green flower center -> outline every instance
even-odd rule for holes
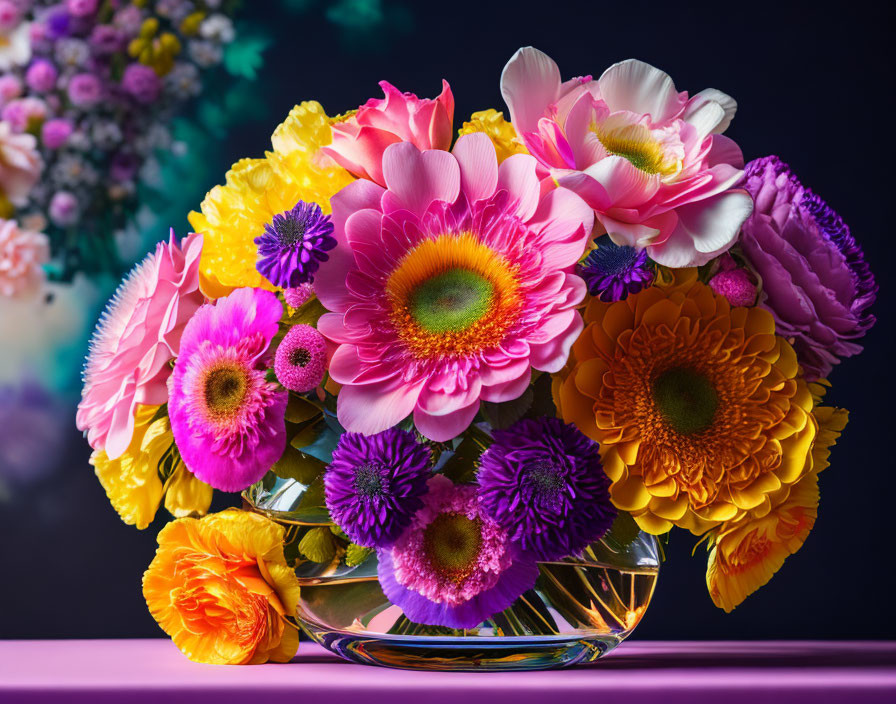
[[[432,277],[419,284],[410,295],[409,310],[418,325],[426,331],[432,333],[456,332],[466,329],[481,319],[488,312],[494,297],[494,288],[491,282],[477,273],[466,269],[454,268]]]
[[[431,522],[424,531],[424,547],[425,553],[434,570],[441,575],[458,582],[462,581],[473,572],[482,543],[481,524],[479,520],[472,520],[463,515],[455,513],[443,513]]]
[[[704,431],[712,425],[718,406],[718,396],[710,380],[704,375],[692,369],[686,368],[673,368],[659,375],[653,383],[653,399],[663,419],[677,432],[683,435],[688,435]]]

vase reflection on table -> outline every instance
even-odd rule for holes
[[[302,590],[297,618],[310,637],[333,652],[351,661],[407,669],[448,670],[523,670],[546,669],[593,661],[610,651],[631,634],[643,616],[651,600],[659,572],[660,550],[657,538],[621,523],[577,557],[538,564],[539,575],[534,588],[526,592],[508,609],[472,629],[452,629],[412,623],[383,593],[377,577],[378,560],[375,552],[357,566],[347,566],[343,554],[327,564],[302,561],[296,568]],[[253,485],[243,496],[253,509],[284,525],[293,541],[300,541],[303,533],[323,524],[307,516],[297,519],[297,507],[308,488],[294,480],[278,480],[272,486]]]

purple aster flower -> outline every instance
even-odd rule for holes
[[[36,59],[29,67],[25,75],[26,82],[31,89],[40,93],[45,93],[54,90],[58,76],[58,71],[52,62],[46,59]]]
[[[322,334],[312,326],[302,324],[294,326],[287,332],[276,351],[274,368],[277,379],[287,389],[300,393],[305,393],[315,388],[322,380],[326,370],[327,360],[326,342]]]
[[[282,288],[292,288],[311,281],[321,262],[327,261],[329,257],[326,253],[338,244],[333,236],[334,227],[329,215],[324,215],[317,204],[299,201],[292,209],[274,216],[272,223],[265,226],[264,234],[254,240],[258,247],[259,259],[256,265],[257,270],[273,284]]]
[[[391,544],[407,526],[414,512],[422,506],[421,496],[427,492],[426,482],[432,475],[429,448],[417,442],[413,433],[395,428],[370,436],[348,432],[343,434],[324,475],[326,505],[332,518],[355,543],[368,547],[381,547]]]
[[[579,267],[579,275],[585,280],[590,294],[606,302],[613,302],[623,300],[630,294],[636,293],[650,285],[654,278],[654,273],[645,250],[638,250],[633,247],[614,244],[608,235],[594,239],[598,247],[590,253]]]
[[[121,32],[115,27],[111,25],[98,25],[93,28],[89,37],[89,43],[96,53],[100,55],[107,55],[112,54],[124,48],[125,42],[125,38]]]
[[[80,107],[91,107],[101,100],[103,90],[102,83],[98,77],[89,73],[81,73],[72,77],[68,85],[68,94],[69,98],[74,105]]]
[[[802,185],[786,164],[774,155],[750,162],[745,169],[746,187],[755,200],[755,209],[743,226],[740,242],[744,254],[762,281],[763,297],[759,304],[774,315],[778,334],[791,340],[808,380],[826,377],[841,358],[857,354],[863,348],[855,342],[873,326],[875,318],[868,310],[875,300],[878,287],[861,250],[843,220],[819,197]]]
[[[392,603],[400,607],[408,619],[417,623],[455,628],[474,628],[510,606],[525,592],[534,586],[539,573],[535,561],[520,554],[501,524],[486,514],[479,503],[475,486],[455,485],[444,476],[438,475],[428,481],[429,491],[423,499],[423,505],[414,515],[408,527],[391,547],[378,549],[378,577],[383,592]]]
[[[150,103],[156,100],[161,92],[162,86],[160,78],[152,68],[138,63],[131,63],[125,70],[121,82],[123,90],[140,103]]]
[[[72,28],[72,19],[70,14],[63,8],[57,8],[50,11],[43,19],[46,30],[46,39],[55,40],[70,35]]]
[[[609,495],[610,482],[603,470],[597,445],[574,427],[556,418],[545,417],[537,419],[523,419],[506,430],[494,430],[494,443],[481,455],[478,476],[481,503],[486,512],[508,531],[510,538],[539,560],[554,560],[577,554],[608,531],[617,514]]]

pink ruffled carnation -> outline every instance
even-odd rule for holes
[[[576,308],[585,296],[585,282],[573,273],[593,225],[593,212],[578,196],[562,188],[542,194],[533,157],[516,154],[498,165],[494,147],[486,135],[479,133],[460,137],[452,153],[434,150],[421,152],[409,142],[389,146],[382,161],[388,190],[364,179],[353,182],[332,198],[338,245],[313,282],[320,302],[331,312],[319,319],[318,330],[339,345],[330,363],[330,376],[342,386],[338,399],[338,420],[349,430],[369,434],[388,429],[412,413],[417,430],[432,440],[445,441],[467,429],[483,401],[500,402],[518,398],[530,384],[532,368],[552,373],[564,366],[570,347],[584,326]]]
[[[45,278],[43,266],[49,259],[49,242],[47,237],[41,233],[20,229],[15,221],[0,218],[0,296],[9,297],[19,297],[38,291]]]
[[[167,379],[171,373],[170,361],[178,355],[182,334],[188,321],[204,302],[199,286],[198,269],[202,246],[202,235],[190,234],[179,247],[172,229],[169,241],[159,243],[154,251],[135,267],[119,287],[100,319],[91,341],[84,373],[84,387],[76,418],[78,429],[87,432],[88,441],[93,449],[106,451],[110,459],[118,458],[127,448],[133,435],[135,408],[137,404],[158,405],[168,401]]]
[[[274,369],[278,380],[285,388],[302,394],[313,389],[322,381],[326,368],[327,357],[326,342],[320,332],[308,325],[295,325],[287,333],[276,350]]]
[[[259,480],[283,454],[286,444],[285,411],[289,394],[265,378],[270,361],[269,348],[278,329],[283,307],[274,293],[258,289],[243,288],[200,308],[186,325],[181,341],[180,352],[169,382],[170,397],[168,410],[175,442],[186,466],[196,477],[215,488],[229,492],[240,491]]]
[[[12,205],[23,206],[27,203],[29,193],[39,179],[43,164],[40,156],[36,148],[37,144],[34,136],[29,134],[13,134],[8,123],[0,122],[0,201],[4,196]]]
[[[423,507],[416,512],[409,525],[392,546],[379,551],[379,579],[385,595],[413,622],[457,628],[472,628],[508,607],[523,593],[533,587],[539,571],[533,561],[519,558],[516,548],[510,542],[506,531],[483,511],[478,500],[476,486],[454,484],[444,476],[438,475],[428,481],[429,492],[423,497]]]
[[[356,176],[385,185],[382,163],[384,151],[389,145],[399,142],[410,142],[421,150],[432,149],[448,150],[451,144],[454,104],[453,95],[447,82],[443,81],[442,93],[436,99],[421,99],[410,93],[403,93],[386,81],[379,83],[385,94],[385,99],[371,99],[359,108],[356,114],[332,127],[333,143],[322,150],[339,164]]]
[[[752,211],[752,199],[745,191],[733,188],[743,177],[743,157],[736,143],[720,134],[728,127],[737,106],[732,98],[711,88],[692,97],[678,92],[668,74],[634,59],[614,64],[596,82],[587,77],[562,83],[558,67],[548,56],[530,47],[518,50],[502,73],[502,91],[515,128],[529,150],[551,172],[560,185],[575,191],[595,210],[597,218],[615,243],[645,249],[653,260],[672,268],[703,265],[733,245],[740,226]]]

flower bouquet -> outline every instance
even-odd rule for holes
[[[553,60],[530,47],[514,54],[500,80],[510,119],[494,110],[475,113],[453,140],[453,97],[446,82],[437,99],[420,99],[383,82],[384,97],[332,118],[315,102],[301,103],[272,135],[273,152],[238,162],[189,219],[196,233],[161,244],[124,282],[94,334],[77,421],[94,449],[92,463],[113,505],[125,521],[146,528],[161,504],[178,519],[165,526],[143,584],[150,611],[187,657],[207,663],[287,661],[298,647],[298,629],[348,659],[395,666],[452,669],[529,669],[592,660],[618,644],[641,620],[656,583],[664,536],[675,526],[700,537],[708,549],[707,584],[713,603],[728,611],[765,583],[804,542],[816,519],[819,475],[846,421],[846,411],[821,404],[833,364],[860,351],[857,341],[873,325],[874,280],[846,225],[775,156],[745,164],[737,144],[722,135],[735,113],[735,101],[721,91],[679,92],[665,72],[635,60],[614,64],[600,76],[563,80]],[[243,508],[206,516],[214,490],[243,493]]]

